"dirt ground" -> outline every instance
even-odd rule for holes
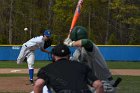
[[[28,70],[26,69],[16,69],[7,68],[3,69],[0,69],[0,93],[29,93],[33,90],[33,86],[31,84],[30,86],[29,77],[4,77],[2,76],[1,78],[1,74],[10,74],[8,73],[12,74],[16,74],[20,73],[18,74],[28,73]],[[38,69],[35,69],[35,73],[37,73]]]
[[[1,81],[0,86],[0,93],[29,93],[33,90],[33,86],[31,85],[26,85],[30,82],[28,82],[28,78],[26,77],[0,77],[0,83]]]
[[[29,93],[33,90],[33,86],[28,84],[29,83],[28,79],[29,81],[28,77],[1,77],[1,74],[6,74],[11,73],[15,74],[16,73],[28,73],[28,70],[26,69],[12,69],[6,68],[4,69],[0,69],[0,93]],[[140,69],[136,70],[138,69],[133,70],[135,69],[131,70],[133,69],[111,69],[112,74],[115,75],[127,75],[136,76],[140,76]],[[38,69],[35,69],[35,73],[37,73]]]

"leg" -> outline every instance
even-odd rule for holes
[[[35,57],[34,52],[32,52],[27,56],[27,60],[29,72],[30,81],[33,85],[33,81],[34,71],[34,63]]]
[[[27,47],[26,47],[23,45],[20,51],[19,55],[17,59],[17,64],[21,64],[25,58],[27,54]]]
[[[95,71],[97,77],[101,80],[112,80],[112,78],[113,80],[112,75],[109,69],[103,56],[101,52],[98,47],[94,44],[94,52],[93,50],[94,56],[93,57],[94,59],[92,63],[92,65]]]

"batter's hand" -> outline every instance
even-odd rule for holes
[[[73,46],[73,43],[76,41],[72,41],[70,38],[66,38],[63,43],[68,46]]]

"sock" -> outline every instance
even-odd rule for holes
[[[30,80],[33,80],[34,70],[35,69],[29,69],[29,74]]]

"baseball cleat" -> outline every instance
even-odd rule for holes
[[[33,86],[34,85],[34,81],[33,80],[29,80],[26,84],[27,85],[32,85]]]
[[[31,85],[33,86],[34,85],[34,81],[32,80],[30,80]]]

